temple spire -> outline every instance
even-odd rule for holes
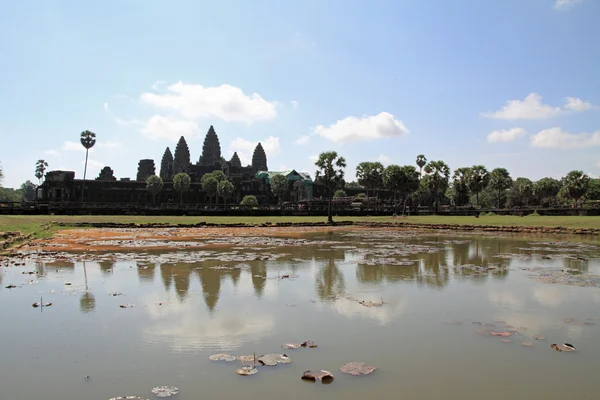
[[[161,161],[160,176],[164,181],[170,181],[173,176],[173,156],[169,147],[167,147],[164,153]]]
[[[268,171],[267,161],[266,154],[260,142],[259,142],[256,147],[253,154],[252,159],[252,167],[257,171]]]
[[[233,167],[241,168],[241,162],[237,152],[234,152],[234,153],[230,161],[229,162],[230,166]]]
[[[202,154],[199,161],[200,165],[208,166],[212,165],[217,162],[221,162],[221,152],[220,143],[217,135],[215,131],[213,126],[211,125],[207,133],[204,141]]]
[[[190,154],[188,146],[185,137],[181,136],[175,150],[173,165],[173,174],[184,172],[189,172],[190,160]]]

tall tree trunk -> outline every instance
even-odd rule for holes
[[[182,201],[183,197],[183,191],[181,191],[180,194],[180,204],[182,204],[183,200]]]
[[[480,206],[479,205],[479,192],[476,192],[476,207]]]
[[[333,223],[332,214],[332,192],[330,188],[328,195],[329,196],[328,207],[328,223]]]
[[[89,149],[87,147],[86,149],[86,156],[84,170],[84,175],[82,185],[81,203],[82,202],[84,201],[84,195],[85,183],[87,168],[88,157],[88,153]]]
[[[498,189],[498,200],[497,205],[498,203],[498,209],[500,209],[500,199],[501,191],[502,190]]]

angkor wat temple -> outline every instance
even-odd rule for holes
[[[38,190],[37,201],[68,203],[123,203],[123,208],[128,205],[159,204],[177,204],[181,202],[188,204],[209,204],[211,200],[202,189],[200,182],[203,175],[220,169],[234,185],[236,192],[230,202],[237,205],[245,195],[255,195],[261,204],[273,204],[277,200],[270,191],[269,180],[274,174],[285,174],[290,182],[290,192],[286,199],[290,201],[309,200],[313,197],[313,182],[308,173],[299,173],[294,170],[278,172],[268,171],[267,157],[262,145],[258,143],[253,152],[251,165],[243,166],[237,152],[228,161],[222,156],[220,142],[214,129],[211,125],[203,141],[202,153],[197,162],[192,163],[190,152],[186,139],[182,136],[176,144],[174,154],[168,146],[162,156],[158,173],[154,159],[143,159],[139,161],[135,181],[127,177],[117,179],[109,166],[105,166],[95,179],[86,179],[84,184],[83,180],[75,179],[75,171],[50,171],[46,173],[45,180]],[[188,173],[192,182],[189,191],[184,194],[182,199],[173,189],[172,181],[174,176],[180,172]],[[164,183],[163,190],[153,199],[146,186],[146,179],[155,174],[160,176]]]

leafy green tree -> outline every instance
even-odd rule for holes
[[[336,198],[346,197],[346,192],[344,190],[340,189],[338,190],[336,190],[333,197]]]
[[[353,181],[349,182],[346,182],[344,186],[347,189],[363,189],[364,187],[357,182]]]
[[[514,182],[510,191],[508,195],[508,200],[511,206],[515,206],[517,205],[524,206],[528,206],[530,201],[534,198],[533,193],[534,187],[533,183],[530,179],[522,177],[518,177]]]
[[[344,177],[344,169],[346,166],[346,160],[342,157],[338,157],[337,152],[332,151],[320,153],[318,160],[314,163],[317,167],[316,176],[316,181],[321,183],[326,187],[328,195],[328,223],[333,223],[331,209],[332,199],[334,192],[340,185]]]
[[[27,201],[31,201],[35,200],[36,196],[36,190],[37,186],[33,183],[28,180],[22,184],[20,188],[23,198]]]
[[[368,190],[374,190],[383,186],[382,180],[382,176],[384,168],[380,162],[361,162],[356,168],[356,176],[359,184],[363,186]]]
[[[96,141],[96,133],[87,130],[80,133],[80,141],[82,145],[86,150],[86,154],[84,172],[82,187],[82,196],[81,200],[83,203],[84,195],[85,181],[86,177],[88,158],[89,149],[90,149],[95,145]]]
[[[273,176],[270,180],[270,185],[273,195],[277,197],[278,203],[282,203],[283,198],[289,191],[289,182],[287,177],[282,174],[278,174]]]
[[[42,182],[42,178],[44,177],[44,173],[47,167],[48,167],[48,163],[44,160],[41,159],[36,162],[35,171],[35,177],[39,180],[39,184],[43,183]]]
[[[511,187],[513,183],[512,179],[508,171],[504,168],[495,168],[490,174],[490,180],[489,184],[491,188],[497,191],[497,207],[501,209],[501,192],[505,191]]]
[[[0,201],[5,202],[21,202],[23,199],[23,194],[21,190],[20,189],[16,190],[15,190],[11,188],[6,188],[0,187]]]
[[[427,175],[427,185],[430,192],[433,196],[435,201],[435,212],[437,213],[439,209],[440,194],[443,194],[447,190],[449,182],[450,170],[447,164],[442,161],[432,161],[425,166],[424,170]]]
[[[209,198],[216,197],[218,193],[218,185],[220,182],[215,177],[213,173],[209,173],[204,175],[201,179],[201,184],[202,188]]]
[[[541,179],[537,181],[533,184],[533,191],[534,197],[540,205],[545,206],[549,206],[550,204],[555,202],[556,197],[560,191],[562,186],[561,182],[557,180],[552,178],[547,177]]]
[[[191,182],[190,176],[186,173],[177,173],[173,178],[173,187],[175,191],[179,192],[180,196],[180,203],[184,202],[183,201],[183,194],[189,190]]]
[[[225,206],[228,200],[232,197],[235,192],[235,188],[234,186],[231,182],[227,180],[222,180],[224,181],[218,182],[217,192],[218,190],[218,195],[223,198],[224,202]]]
[[[562,180],[562,188],[560,194],[563,197],[572,200],[577,204],[582,197],[584,197],[588,190],[590,185],[590,178],[585,174],[581,171],[575,170],[568,173]]]
[[[258,206],[258,201],[256,197],[252,195],[246,195],[242,200],[240,204],[240,205],[247,206]]]
[[[600,179],[592,179],[591,178],[590,183],[588,190],[586,194],[586,198],[590,200],[600,200]]]
[[[146,187],[148,191],[152,194],[153,200],[153,205],[155,205],[155,199],[156,195],[162,191],[164,185],[163,181],[159,176],[155,175],[150,175],[146,180]]]
[[[422,171],[423,167],[427,164],[427,159],[425,156],[421,154],[422,155],[418,155],[416,159],[416,164],[419,168],[419,176],[422,177]]]
[[[476,204],[479,208],[479,194],[488,186],[490,177],[489,173],[485,167],[481,165],[475,165],[469,169],[469,173],[466,177],[466,183],[468,187],[472,194],[475,194],[476,198]]]
[[[469,175],[471,169],[467,167],[462,167],[464,168],[459,168],[454,171],[451,190],[449,194],[449,197],[453,198],[456,205],[461,206],[466,205],[469,201],[469,189],[467,184]]]
[[[413,193],[418,190],[420,177],[419,173],[414,166],[410,165],[401,166],[395,165],[390,165],[383,171],[383,182],[386,188],[387,188],[393,192],[395,199],[397,195],[401,197],[403,208],[403,214],[406,207],[406,203],[409,196]]]
[[[224,173],[220,170],[215,170],[209,175],[211,175],[218,181],[216,182],[221,182],[225,180],[227,180],[227,178]]]
[[[367,197],[366,193],[360,193],[356,195],[357,200],[358,199],[362,199],[367,198]]]

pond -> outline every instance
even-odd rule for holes
[[[202,241],[203,247],[168,251],[135,248],[109,253],[32,253],[3,261],[0,270],[0,341],[2,348],[0,367],[0,398],[14,400],[104,399],[132,395],[148,399],[156,398],[151,389],[164,385],[180,388],[174,399],[187,400],[203,398],[320,399],[503,399],[507,397],[544,399],[595,398],[600,388],[596,369],[600,363],[600,247],[594,242],[558,242],[556,238],[477,236],[385,230],[360,230],[309,234],[296,238],[226,238]],[[293,362],[270,367],[260,366],[254,376],[235,375],[242,362],[214,362],[208,357],[218,352],[239,356],[286,353]],[[352,376],[340,372],[341,364],[361,361],[378,369],[368,376]],[[335,378],[331,385],[300,380],[304,370],[330,370]],[[282,344],[315,341],[317,348],[282,349]],[[577,350],[557,352],[550,345],[567,343]],[[31,307],[34,302],[53,304],[46,307]]]

